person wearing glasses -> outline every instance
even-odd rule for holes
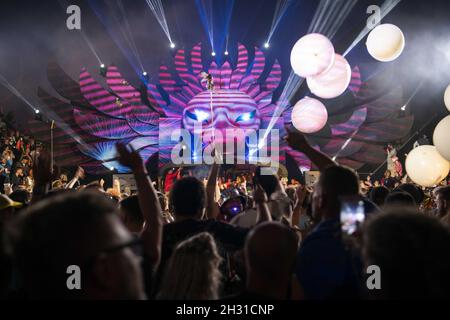
[[[139,204],[144,220],[144,224],[137,237],[127,230],[121,221],[117,203],[95,190],[63,193],[46,199],[34,204],[20,222],[15,247],[15,262],[20,280],[20,292],[28,299],[145,299],[148,280],[152,277],[145,273],[157,267],[160,259],[162,222],[160,205],[155,191],[148,176],[142,160],[138,153],[129,146],[117,145],[120,163],[130,168],[134,174],[139,193]],[[70,286],[70,276],[74,266],[79,269],[79,286]],[[141,244],[142,261],[136,256],[134,248]]]

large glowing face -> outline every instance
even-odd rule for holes
[[[240,91],[227,89],[227,90],[214,90],[211,96],[211,91],[205,91],[198,94],[191,99],[184,110],[183,115],[183,127],[189,130],[193,130],[195,125],[202,124],[202,129],[204,134],[212,130],[220,130],[225,138],[225,130],[234,128],[245,129],[249,129],[258,130],[261,124],[261,117],[256,102],[248,95]],[[211,103],[212,105],[212,113],[211,110]]]

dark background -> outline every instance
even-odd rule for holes
[[[37,87],[41,86],[50,92],[55,93],[46,80],[46,67],[49,60],[54,58],[76,81],[81,67],[86,67],[101,80],[97,72],[99,63],[79,31],[66,29],[67,15],[65,11],[68,4],[58,0],[38,1],[2,1],[0,5],[0,73],[34,106],[38,106],[45,114],[45,108],[36,96]],[[406,40],[406,47],[399,59],[390,63],[378,63],[368,55],[363,39],[347,57],[351,65],[366,65],[365,79],[383,68],[391,68],[402,85],[406,102],[421,80],[424,84],[408,105],[407,112],[413,112],[416,120],[411,135],[436,113],[444,115],[447,111],[443,103],[443,93],[450,80],[450,25],[448,21],[449,1],[427,1],[403,0],[383,19],[382,23],[394,23],[403,30]],[[231,57],[236,56],[236,45],[238,41],[250,48],[262,45],[267,37],[277,0],[204,0],[199,2],[211,6],[207,19],[211,17],[214,24],[214,36],[216,59],[221,60],[224,50],[227,35]],[[82,31],[103,63],[108,65],[114,63],[132,83],[138,83],[140,71],[139,64],[130,47],[120,33],[120,28],[124,29],[124,22],[112,19],[112,13],[120,15],[116,0],[98,1],[71,1],[81,7]],[[144,0],[128,0],[123,2],[126,17],[142,64],[152,80],[156,80],[158,67],[163,63],[171,65],[174,51],[169,48],[169,42]],[[289,56],[293,44],[306,33],[320,0],[295,0],[283,17],[271,41],[271,47],[265,51],[269,67],[275,58],[280,60],[283,70],[283,82],[276,93],[280,94],[290,70]],[[210,47],[208,38],[195,0],[162,0],[171,35],[178,48],[189,49],[198,42]],[[384,1],[359,0],[333,39],[336,52],[343,53],[348,46],[364,27],[368,16],[365,9],[372,4],[380,5]],[[8,91],[4,86],[0,86],[0,107],[3,112],[14,110],[17,125],[26,130],[26,121],[34,116],[33,111],[26,103]],[[293,99],[293,104],[305,94],[305,82]],[[435,125],[431,124],[426,131],[430,134]]]

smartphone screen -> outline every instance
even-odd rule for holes
[[[347,235],[351,235],[355,233],[360,227],[364,221],[365,217],[364,202],[359,198],[352,198],[354,199],[349,198],[345,199],[341,199],[341,205],[340,220],[341,224],[342,232]]]

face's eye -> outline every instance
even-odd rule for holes
[[[199,110],[195,110],[194,113],[190,112],[191,111],[186,111],[186,116],[194,120],[201,122],[203,122],[209,118],[209,114],[206,112]]]
[[[242,114],[236,118],[235,122],[248,121],[254,118],[256,113],[256,110],[254,110],[254,111]]]

